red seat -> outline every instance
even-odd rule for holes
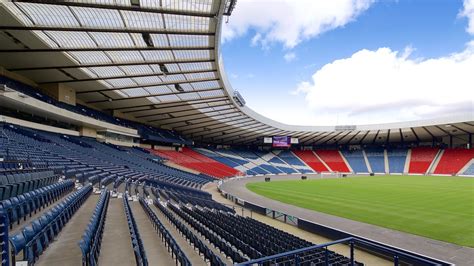
[[[412,148],[409,169],[409,173],[418,174],[425,174],[428,170],[428,169],[435,157],[438,152],[439,148],[423,147]]]
[[[307,165],[317,172],[320,172],[329,171],[327,168],[312,151],[304,150],[306,151],[301,151],[297,150],[299,151],[294,151],[292,152],[307,164]]]
[[[211,176],[219,178],[229,177],[239,175],[240,173],[239,171],[221,163],[207,157],[188,148],[182,148],[184,149],[180,152],[172,150],[155,150],[149,149],[149,151],[156,155],[169,160],[174,163],[182,166],[205,174]]]
[[[316,153],[328,166],[333,171],[341,172],[346,173],[350,172],[350,171],[347,165],[338,150],[317,150]]]
[[[445,149],[443,154],[433,174],[442,174],[453,175],[458,173],[470,160],[474,158],[474,149],[454,148],[456,149]]]

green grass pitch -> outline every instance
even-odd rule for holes
[[[259,182],[248,183],[247,188],[252,191],[263,196],[285,203],[329,214],[431,238],[466,246],[474,247],[474,178],[430,176],[374,176],[372,177],[359,177],[324,179]]]

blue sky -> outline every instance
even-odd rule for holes
[[[474,19],[474,1],[438,0],[387,0],[383,1],[365,0],[317,1],[263,0],[259,1],[241,0],[223,30],[224,36],[222,50],[226,70],[234,89],[239,91],[247,101],[247,105],[258,112],[278,121],[291,124],[317,125],[338,124],[364,124],[425,119],[473,112],[473,93],[466,95],[470,87],[474,91],[474,58],[473,25],[468,23]],[[265,15],[256,18],[255,12],[266,7]],[[449,95],[442,89],[448,87]]]

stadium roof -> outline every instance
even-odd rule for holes
[[[4,1],[0,2],[0,56],[1,64],[8,70],[30,78],[40,85],[62,83],[76,90],[78,99],[99,109],[124,113],[152,125],[175,130],[198,142],[225,144],[251,144],[265,136],[286,135],[296,137],[304,144],[357,144],[408,141],[430,141],[435,138],[460,135],[474,132],[474,116],[424,121],[376,125],[307,127],[286,125],[259,115],[235,99],[233,90],[226,76],[220,56],[220,44],[221,26],[226,16],[231,15],[236,0],[110,0],[30,1],[26,0]]]

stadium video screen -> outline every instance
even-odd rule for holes
[[[273,139],[273,147],[290,147],[291,145],[291,137],[285,136],[274,136]]]

